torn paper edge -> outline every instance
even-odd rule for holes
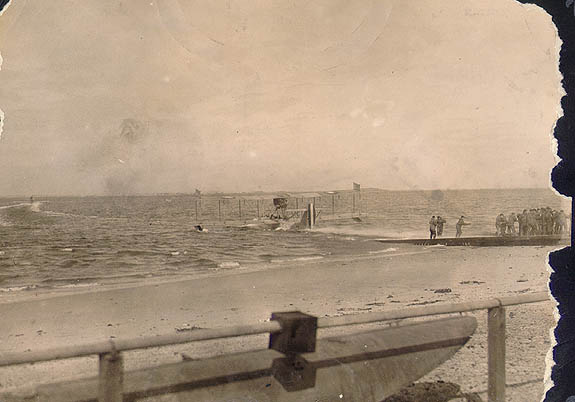
[[[563,75],[559,69],[560,57],[560,53],[563,43],[559,35],[558,29],[548,12],[539,6],[529,4],[525,4],[524,7],[534,8],[545,13],[547,18],[552,25],[555,32],[556,43],[555,41],[556,72],[559,82],[557,90],[560,96],[560,99],[556,106],[555,112],[556,116],[555,122],[549,132],[550,145],[550,149],[557,165],[562,160],[558,155],[558,142],[554,135],[558,120],[564,115],[561,103],[561,99],[567,94],[562,84]],[[547,290],[549,297],[554,303],[553,310],[554,322],[554,326],[550,328],[548,334],[550,341],[550,345],[545,358],[546,363],[543,381],[544,389],[541,401],[545,401],[547,392],[555,385],[551,377],[552,369],[555,364],[553,357],[553,351],[557,343],[554,332],[560,318],[557,301],[552,294],[549,284]],[[551,176],[551,172],[549,172],[548,179],[548,187],[566,203],[569,201],[569,198],[562,195],[554,188]],[[553,271],[549,263],[549,259],[551,252],[548,252],[546,262],[546,269],[548,273],[548,285]]]

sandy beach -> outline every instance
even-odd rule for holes
[[[459,247],[421,247],[417,251],[406,253],[401,250],[350,259],[321,260],[287,264],[273,270],[250,272],[120,289],[55,296],[30,295],[30,300],[0,304],[3,324],[0,329],[1,352],[23,352],[73,344],[100,341],[110,337],[127,338],[150,336],[175,332],[176,328],[187,324],[202,328],[212,328],[266,321],[274,311],[298,310],[317,316],[332,316],[390,310],[443,302],[458,302],[547,290],[548,275],[546,257],[552,247],[507,247],[481,248]],[[551,345],[549,331],[554,325],[554,302],[549,302],[513,307],[507,309],[507,396],[509,401],[540,400],[544,389],[545,357]],[[486,311],[472,314],[478,319],[478,328],[471,341],[450,360],[419,381],[424,382],[444,381],[456,384],[466,393],[476,393],[486,401],[487,377]],[[76,359],[0,368],[0,393],[34,384],[95,375],[97,371],[97,358]],[[182,353],[195,357],[266,347],[267,337],[257,337],[181,345],[126,353],[126,369],[132,369],[182,360]]]

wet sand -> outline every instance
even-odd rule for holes
[[[175,328],[186,324],[202,328],[212,328],[260,322],[268,319],[273,311],[299,310],[319,317],[390,310],[441,302],[458,302],[547,290],[548,275],[545,257],[552,247],[505,247],[483,248],[457,247],[421,247],[417,253],[390,252],[367,257],[333,261],[311,261],[283,266],[277,269],[96,292],[67,295],[0,305],[0,313],[3,323],[0,328],[1,352],[22,352],[72,344],[101,341],[110,337],[130,338],[177,332]],[[507,312],[507,376],[509,401],[539,400],[543,394],[543,380],[545,369],[545,357],[551,345],[549,331],[554,325],[554,302],[548,302],[509,308]],[[421,381],[445,381],[460,385],[463,392],[475,392],[486,401],[487,377],[486,312],[477,312],[478,328],[471,341],[450,360],[425,377]],[[198,357],[267,346],[267,336],[181,345],[126,353],[126,369],[132,369],[182,360],[182,354]],[[37,383],[94,375],[97,371],[96,357],[0,368],[0,392]]]

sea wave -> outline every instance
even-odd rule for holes
[[[222,262],[217,265],[218,268],[227,269],[240,267],[240,263],[236,261],[225,261],[227,262]]]
[[[281,263],[298,262],[319,260],[324,259],[324,256],[318,255],[314,256],[303,256],[288,258],[282,258],[272,259],[271,262],[274,263]]]
[[[420,231],[400,231],[384,227],[374,226],[363,226],[360,224],[356,224],[351,226],[333,226],[319,227],[312,230],[315,232],[351,236],[355,236],[378,237],[384,239],[397,239],[420,238],[426,235],[427,233]]]
[[[71,288],[78,288],[95,287],[100,285],[100,283],[96,282],[91,282],[87,283],[69,284],[67,284],[62,285],[55,287],[58,288],[66,289]]]
[[[4,293],[9,292],[15,292],[33,290],[37,289],[39,287],[36,285],[25,285],[21,286],[16,286],[10,287],[0,288],[0,292]]]
[[[397,251],[397,249],[392,247],[391,248],[387,248],[382,250],[370,251],[369,250],[369,254],[379,254],[393,252]]]
[[[56,285],[47,285],[35,284],[29,285],[15,286],[0,288],[0,293],[22,292],[31,291],[48,290],[67,289],[86,288],[90,288],[100,286],[100,283],[96,282],[88,282],[84,283],[67,283]]]

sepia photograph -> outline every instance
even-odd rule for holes
[[[549,254],[571,244],[572,201],[553,188],[550,174],[560,160],[554,132],[565,94],[559,64],[562,43],[552,17],[542,7],[511,0],[110,0],[90,1],[0,0],[0,402],[230,401],[485,402],[543,401],[550,388],[558,309],[549,289]]]

